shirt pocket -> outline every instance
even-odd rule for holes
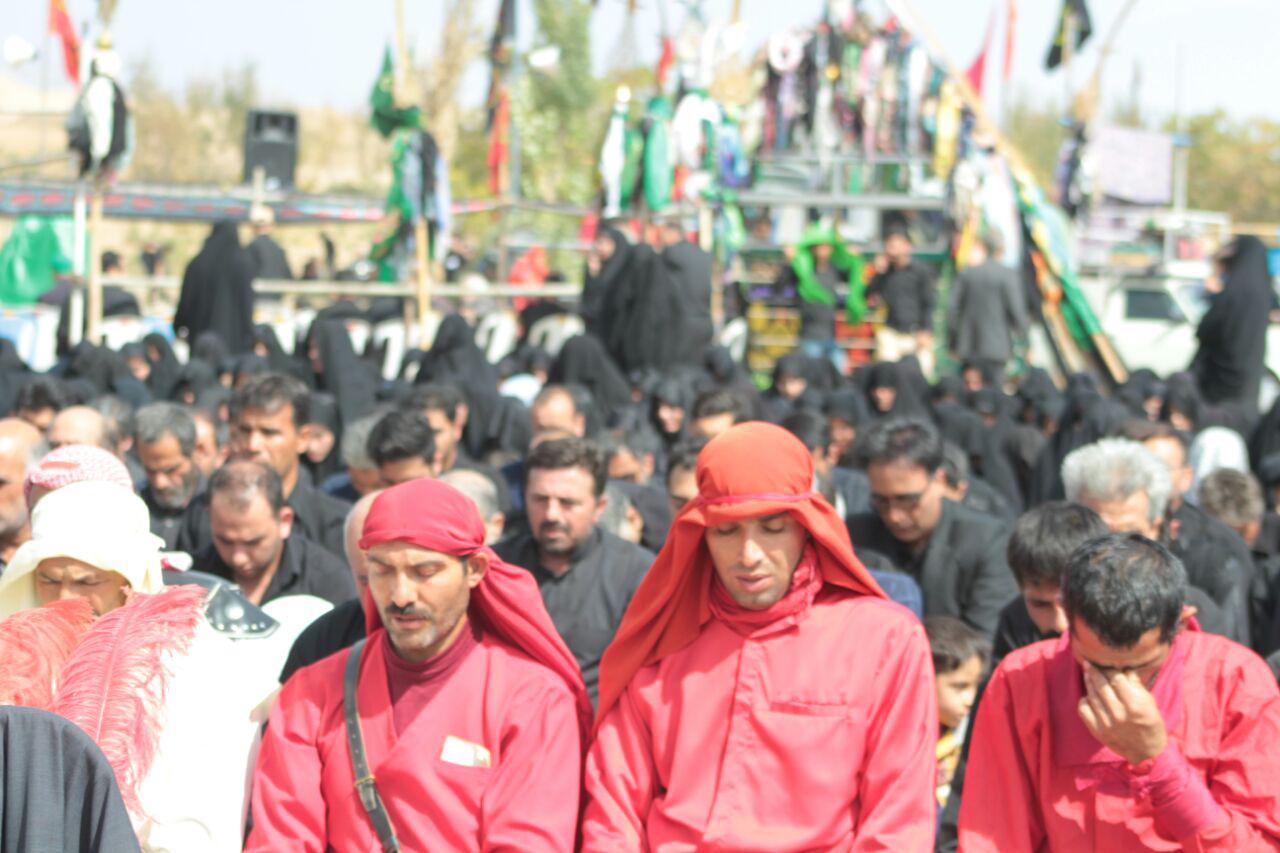
[[[478,814],[489,779],[493,770],[493,767],[474,767],[454,764],[438,758],[432,763],[442,786],[442,793],[464,808],[468,814]]]

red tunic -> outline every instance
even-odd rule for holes
[[[404,850],[568,851],[573,848],[579,803],[581,744],[575,699],[563,678],[485,633],[400,736],[396,738],[381,631],[366,644],[357,694],[368,760]],[[362,851],[378,849],[376,835],[356,793],[342,712],[342,676],[347,654],[343,651],[298,672],[284,686],[264,738],[253,783],[253,828],[246,851]],[[472,757],[484,754],[470,745],[489,751],[490,767],[473,766]]]
[[[920,624],[904,609],[879,597],[860,595],[828,585],[805,610],[742,636],[718,618],[711,619],[691,645],[639,670],[599,726],[584,775],[588,801],[583,828],[585,851],[843,851],[860,850],[931,851],[937,814],[933,796],[936,701],[929,647]]]
[[[1169,732],[1169,747],[1156,759],[1133,767],[1092,737],[1075,711],[1082,691],[1081,671],[1065,637],[1031,645],[1006,656],[983,695],[973,736],[959,823],[959,844],[964,851],[1121,850],[1254,851],[1280,849],[1280,691],[1267,665],[1249,650],[1219,636],[1189,630],[1181,632],[1152,689]]]

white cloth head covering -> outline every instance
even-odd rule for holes
[[[85,481],[58,488],[39,501],[31,515],[32,538],[19,547],[0,579],[0,618],[37,605],[34,571],[43,560],[53,557],[69,557],[103,570],[113,571],[123,576],[135,592],[157,593],[164,588],[160,551],[164,541],[150,532],[150,517],[145,503],[132,491],[114,483],[99,481]]]
[[[1209,427],[1199,433],[1192,442],[1187,459],[1193,471],[1193,484],[1185,500],[1193,504],[1198,504],[1198,494],[1200,486],[1209,475],[1220,469],[1228,469],[1247,473],[1250,469],[1247,445],[1242,437],[1235,431],[1225,427]]]

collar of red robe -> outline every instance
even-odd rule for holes
[[[822,573],[818,569],[816,552],[811,542],[805,548],[793,574],[788,592],[770,607],[762,610],[747,609],[736,603],[713,570],[709,606],[713,615],[737,633],[745,637],[752,636],[765,629],[776,630],[792,623],[811,606],[823,583]]]
[[[1077,706],[1084,693],[1082,669],[1072,654],[1068,632],[1058,640],[1055,654],[1048,668],[1048,691],[1052,730],[1054,763],[1058,766],[1074,766],[1125,763],[1125,759],[1103,745],[1090,733],[1077,712]],[[1189,641],[1188,632],[1200,631],[1197,621],[1191,618],[1175,637],[1170,653],[1157,676],[1152,692],[1170,734],[1179,726],[1183,712],[1183,674]]]
[[[392,644],[389,633],[384,628],[381,632],[383,641],[385,645],[384,656],[388,669],[401,676],[407,681],[429,683],[443,678],[452,672],[478,644],[478,636],[474,622],[469,619],[453,643],[430,659],[420,662],[413,662],[401,657]]]

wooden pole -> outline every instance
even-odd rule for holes
[[[87,232],[87,295],[86,318],[86,339],[93,344],[101,344],[101,327],[103,312],[101,269],[99,258],[99,250],[102,242],[103,202],[103,187],[101,178],[95,177],[92,182],[91,189],[89,222]]]

